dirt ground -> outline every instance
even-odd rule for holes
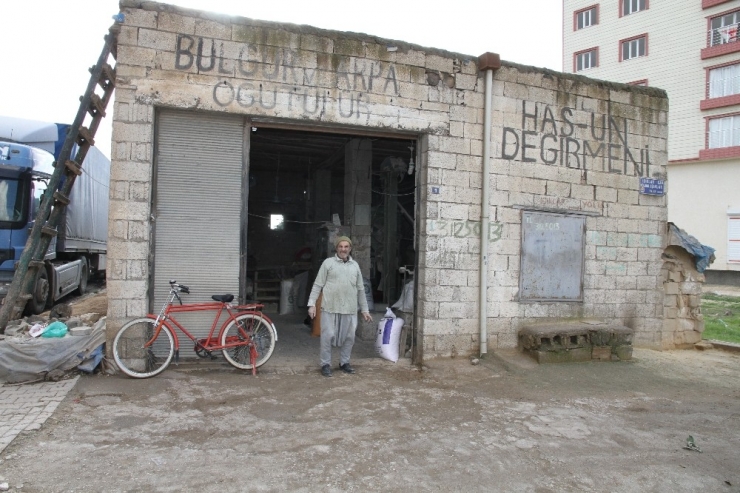
[[[0,474],[15,492],[68,491],[274,491],[325,492],[370,491],[653,492],[740,491],[740,355],[717,350],[655,351],[637,350],[632,362],[541,365],[513,352],[495,352],[476,366],[464,359],[432,360],[422,371],[403,363],[358,364],[358,374],[323,378],[315,371],[276,371],[255,377],[229,370],[194,371],[183,364],[147,381],[104,375],[83,376],[41,430],[20,435],[0,456]],[[702,452],[684,449],[691,435]]]
[[[39,431],[21,433],[0,456],[0,480],[8,482],[11,492],[107,491],[332,492],[359,491],[646,492],[740,491],[740,354],[716,350],[653,351],[637,349],[631,362],[540,365],[515,351],[494,351],[477,366],[462,358],[428,361],[424,369],[382,360],[360,360],[356,376],[337,373],[330,379],[322,378],[315,369],[297,369],[271,360],[266,371],[256,377],[219,366],[200,367],[183,364],[147,381],[103,375],[85,375]],[[106,299],[104,290],[73,302],[73,313],[105,312]],[[690,435],[702,452],[685,448]]]

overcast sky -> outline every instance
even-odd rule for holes
[[[514,2],[463,0],[441,3],[419,0],[374,0],[370,2],[351,2],[335,0],[268,0],[263,2],[224,0],[172,0],[163,3],[257,19],[310,25],[333,30],[359,32],[474,56],[490,51],[500,54],[503,60],[557,70],[562,70],[562,0],[521,0]],[[77,114],[80,96],[85,92],[89,79],[88,69],[97,61],[103,46],[103,38],[113,22],[112,16],[120,10],[118,0],[0,0],[0,60],[3,64],[0,79],[0,115],[19,117],[52,122],[71,123]],[[111,117],[104,119],[96,138],[96,145],[109,157]]]

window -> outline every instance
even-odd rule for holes
[[[740,94],[740,63],[709,70],[709,98],[715,98],[733,95]]]
[[[14,222],[21,219],[20,215],[21,205],[25,198],[23,192],[23,187],[17,179],[4,178],[0,180],[0,222]]]
[[[648,80],[646,79],[641,79],[643,80],[639,80],[626,83],[629,85],[647,87],[648,85]]]
[[[711,26],[710,35],[710,45],[713,46],[737,41],[738,24],[740,21],[740,11],[736,11],[720,16],[711,19],[710,26]]]
[[[283,230],[285,225],[284,220],[284,216],[281,214],[270,214],[270,230]]]
[[[709,120],[708,148],[710,149],[727,147],[740,146],[740,115],[717,118],[713,118]]]
[[[729,263],[740,263],[740,210],[728,211],[728,253],[727,258]]]
[[[645,35],[639,37],[623,41],[621,44],[621,60],[627,60],[643,56],[645,56],[647,52],[647,41]]]
[[[621,14],[624,16],[632,14],[646,9],[647,0],[622,0],[622,10]]]
[[[575,71],[581,71],[586,69],[593,68],[598,66],[598,50],[595,48],[583,52],[575,53]]]
[[[598,24],[598,11],[597,6],[593,6],[582,10],[575,12],[575,30],[578,30]]]

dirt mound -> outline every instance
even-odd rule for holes
[[[108,302],[106,289],[100,291],[78,299],[71,303],[72,309],[72,315],[79,315],[89,313],[98,313],[103,315],[107,315]]]

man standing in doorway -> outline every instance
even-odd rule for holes
[[[325,260],[320,267],[308,300],[308,313],[312,320],[316,315],[316,303],[319,295],[323,293],[321,304],[320,326],[321,330],[320,341],[320,354],[321,374],[326,377],[332,377],[331,360],[331,346],[340,347],[340,369],[349,375],[356,372],[350,364],[350,360],[358,319],[358,304],[364,321],[372,322],[372,318],[369,312],[362,276],[359,266],[350,256],[352,245],[350,238],[342,236],[335,241],[336,255]]]

